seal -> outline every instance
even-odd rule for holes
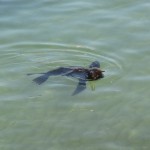
[[[75,95],[81,92],[86,89],[86,82],[88,81],[92,81],[97,80],[103,78],[104,78],[103,72],[105,72],[100,69],[100,63],[97,61],[95,61],[91,63],[88,68],[72,66],[66,67],[60,67],[53,70],[47,71],[49,72],[42,73],[38,73],[39,74],[43,74],[42,75],[32,80],[36,83],[40,85],[46,81],[50,76],[58,76],[58,75],[70,77],[77,79],[79,81],[75,90],[72,94],[73,95]],[[26,75],[28,75],[38,74],[37,73],[36,73],[30,73]]]

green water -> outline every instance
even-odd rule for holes
[[[0,3],[0,149],[3,150],[150,150],[150,84],[149,85],[150,77],[150,47],[150,1],[130,0],[125,1],[121,0],[115,0],[111,1],[107,0],[85,0],[79,1],[59,0],[1,0]],[[95,60],[101,61],[101,67],[105,72],[105,77],[101,80],[91,83],[95,85],[95,90],[91,90],[90,83],[87,84],[87,89],[83,92],[75,96],[71,96],[77,84],[77,81],[63,77],[52,77],[45,83],[39,86],[31,81],[36,76],[28,76],[25,74],[36,72],[45,72],[60,66],[76,66],[80,65],[85,67]]]

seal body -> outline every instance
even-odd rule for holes
[[[77,81],[79,81],[77,86],[75,90],[72,95],[75,95],[79,93],[85,89],[86,87],[86,82],[88,81],[92,81],[97,80],[104,77],[103,72],[105,72],[100,69],[100,63],[97,61],[92,62],[89,66],[89,68],[79,67],[69,66],[71,67],[60,67],[53,70],[47,71],[49,72],[41,73],[39,74],[43,74],[42,75],[32,80],[36,83],[39,84],[39,85],[43,83],[51,76],[59,76],[57,75],[71,77],[77,79],[79,80]],[[27,75],[32,75],[35,73],[31,74],[33,73],[29,74]]]

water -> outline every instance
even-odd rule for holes
[[[70,150],[100,150],[150,150],[150,121],[149,84],[150,78],[149,74],[150,56],[149,44],[150,38],[149,32],[150,28],[150,3],[147,1],[130,0],[126,1],[115,0],[111,1],[86,0],[78,1],[61,0],[63,1],[33,0],[1,0],[0,3],[0,92],[0,149],[5,150]],[[87,89],[79,95],[71,96],[76,86],[77,81],[63,77],[51,77],[47,82],[40,86],[33,83],[32,80],[35,76],[26,76],[27,73],[40,72],[44,72],[55,68],[59,66],[78,65],[87,67],[94,60],[100,60],[102,69],[105,70],[105,78],[101,80],[87,84]],[[92,92],[90,84],[94,84],[96,88]]]

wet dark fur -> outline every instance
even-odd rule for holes
[[[71,77],[75,78],[79,80],[78,84],[75,90],[72,95],[75,95],[79,93],[85,89],[86,87],[86,81],[90,81],[97,80],[104,77],[103,72],[105,71],[100,70],[100,63],[97,61],[92,62],[89,66],[89,68],[77,67],[62,67],[49,71],[45,73],[39,73],[42,74],[42,75],[32,80],[36,83],[39,84],[39,85],[43,83],[51,76],[57,76],[59,75],[64,76]],[[32,73],[30,74],[26,74],[29,75],[33,75]]]

